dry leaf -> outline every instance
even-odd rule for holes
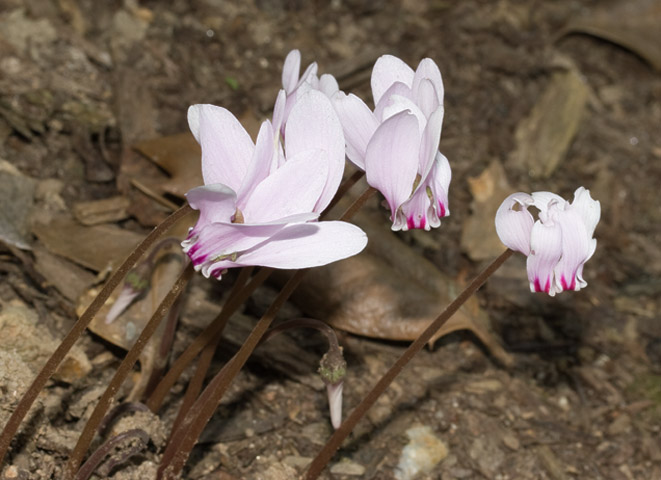
[[[412,250],[383,224],[370,220],[367,213],[361,212],[355,218],[355,223],[365,230],[369,239],[366,251],[357,256],[323,267],[311,269],[306,276],[305,280],[292,297],[294,302],[309,315],[326,321],[334,327],[354,333],[371,337],[393,340],[414,340],[443,310],[462,291],[462,286],[443,274],[431,263]],[[454,331],[466,329],[471,330],[484,344],[498,360],[505,364],[511,364],[511,358],[489,331],[487,314],[479,308],[477,299],[473,296],[431,340],[432,344],[440,337]]]
[[[532,110],[529,116],[520,122],[515,135],[517,147],[510,160],[517,168],[526,168],[533,177],[549,177],[564,157],[578,129],[586,104],[588,96],[588,89],[577,72],[572,69],[554,74],[549,85]]]
[[[129,199],[123,196],[116,196],[100,200],[76,203],[73,207],[73,212],[76,219],[84,225],[94,225],[104,223],[111,223],[126,219],[128,216],[127,210],[130,204]]]
[[[605,39],[632,51],[640,56],[656,69],[661,71],[661,3],[657,0],[624,0],[614,4],[610,2],[606,5],[600,4],[595,8],[589,10],[586,15],[572,20],[562,31],[558,37],[575,32],[588,34]]]
[[[37,223],[32,228],[33,232],[46,247],[51,252],[71,260],[80,265],[98,272],[117,265],[123,261],[145,236],[123,229],[115,225],[99,225],[90,227],[82,225],[70,217],[55,217],[49,224]]]
[[[51,284],[67,298],[73,302],[77,301],[83,292],[95,282],[95,276],[87,270],[49,252],[38,243],[33,250],[35,257],[35,269]]]
[[[470,189],[474,199],[471,205],[472,215],[466,219],[463,226],[461,242],[461,247],[469,256],[473,260],[479,261],[493,258],[502,253],[505,249],[496,232],[494,222],[496,212],[501,203],[509,194],[513,193],[508,183],[504,169],[498,160],[493,160],[479,177],[468,179]]]
[[[170,136],[158,138],[136,144],[134,148],[167,172],[172,177],[165,181],[159,182],[158,186],[153,187],[160,193],[168,193],[182,198],[187,191],[204,183],[201,174],[201,151],[199,145],[191,133],[183,133]]]

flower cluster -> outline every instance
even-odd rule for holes
[[[600,202],[592,199],[588,190],[580,186],[575,192],[572,204],[551,192],[515,193],[506,198],[497,211],[495,222],[497,232],[501,240],[508,248],[522,253],[527,256],[527,268],[531,291],[536,292],[543,291],[552,296],[565,290],[579,290],[587,285],[583,277],[583,265],[595,253],[596,243],[593,234],[600,217]],[[537,208],[539,212],[537,221],[527,209],[531,206]]]

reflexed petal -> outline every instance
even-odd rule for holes
[[[448,192],[451,179],[451,169],[447,158],[439,152],[437,152],[433,165],[425,185],[431,190],[434,210],[436,218],[430,214],[429,220],[432,227],[440,226],[440,219],[449,215],[449,209]]]
[[[319,162],[325,159],[328,164],[326,183],[314,209],[317,213],[323,211],[333,198],[340,184],[345,164],[345,143],[342,125],[331,103],[330,99],[320,92],[312,90],[301,97],[292,110],[286,125],[285,140],[286,157],[291,158],[299,153],[312,150],[321,149],[327,153],[325,157],[319,157]]]
[[[294,90],[298,82],[299,78],[301,59],[300,51],[295,49],[295,50],[290,51],[285,60],[282,73],[282,83],[285,90],[288,94]]]
[[[343,384],[343,380],[335,384],[326,384],[331,422],[334,429],[338,429],[342,422],[342,404]]]
[[[414,77],[414,71],[404,62],[400,59],[391,55],[382,55],[376,62],[373,69],[371,79],[371,85],[373,97],[375,105],[378,104],[383,95],[394,82],[401,82],[411,87]]]
[[[429,58],[424,58],[419,64],[416,70],[412,84],[412,89],[416,98],[420,98],[419,90],[426,79],[431,83],[439,105],[443,105],[444,89],[441,73],[435,62]]]
[[[272,122],[274,131],[279,135],[284,123],[287,105],[287,96],[284,90],[280,90],[278,94],[274,105],[273,116],[273,122]]]
[[[366,156],[366,177],[369,184],[380,191],[385,197],[391,209],[391,220],[395,220],[395,214],[400,205],[409,198],[412,192],[414,182],[417,174],[420,142],[420,133],[416,117],[408,112],[402,112],[385,121],[376,131],[368,145]]]
[[[601,208],[600,207],[600,202],[592,199],[589,191],[583,187],[579,187],[575,192],[573,201],[570,208],[571,210],[575,210],[582,219],[587,231],[588,236],[592,236],[597,225],[600,219]]]
[[[527,207],[533,203],[533,199],[531,195],[520,192],[508,196],[503,202],[496,213],[495,224],[497,233],[502,243],[507,247],[513,250],[518,251],[526,255],[530,255],[531,251],[531,233],[534,221],[532,215],[528,212]]]
[[[254,188],[251,196],[247,199],[243,213],[245,220],[249,223],[257,223],[270,221],[294,214],[312,212],[326,184],[328,164],[325,151],[320,150],[310,150],[291,158],[283,165]]]
[[[365,168],[365,158],[367,146],[379,123],[367,105],[359,98],[353,94],[347,95],[342,92],[338,92],[333,98],[333,104],[343,127],[346,144],[346,155],[355,165],[364,170]]]
[[[553,297],[558,290],[554,281],[554,270],[562,253],[562,232],[559,224],[546,225],[537,221],[532,228],[530,239],[531,252],[527,261],[527,268],[531,291],[535,292],[544,291]]]
[[[215,222],[230,222],[233,215],[235,214],[237,197],[235,192],[227,186],[220,184],[212,184],[191,189],[186,194],[187,201],[192,208],[201,211],[196,226],[193,230],[197,230],[210,223]]]
[[[237,261],[242,265],[256,265],[288,269],[306,268],[324,265],[356,254],[363,250],[367,243],[367,237],[361,229],[349,223],[336,221],[327,221],[318,223],[292,224],[275,234],[267,241],[240,255]]]
[[[573,210],[567,210],[558,213],[557,222],[560,226],[562,233],[562,257],[555,268],[556,282],[559,291],[568,290],[578,290],[588,284],[577,278],[577,273],[579,268],[589,257],[593,253],[596,243],[591,241],[580,214]]]
[[[200,144],[202,151],[202,172],[205,184],[221,183],[237,191],[241,184],[252,156],[254,145],[250,137],[238,120],[226,109],[211,105],[192,105],[188,111],[188,119],[191,130]]]

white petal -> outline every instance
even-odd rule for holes
[[[533,192],[532,195],[533,201],[533,205],[541,211],[539,212],[547,212],[552,204],[556,204],[561,208],[559,209],[564,209],[566,202],[563,198],[556,194],[551,192],[541,191],[537,192]]]
[[[330,98],[334,95],[339,91],[339,86],[337,81],[333,75],[325,74],[320,77],[318,87],[320,91]]]
[[[292,92],[298,83],[301,63],[301,56],[300,51],[295,49],[295,50],[290,51],[285,60],[282,73],[282,81],[283,87],[288,94]]]
[[[186,194],[187,201],[192,208],[200,211],[200,215],[195,230],[199,229],[209,223],[216,222],[229,222],[236,211],[236,194],[233,190],[226,186],[221,184],[212,184],[199,187],[189,190]]]
[[[575,192],[573,201],[571,205],[571,209],[576,211],[582,219],[586,228],[587,233],[591,237],[600,219],[601,210],[600,206],[600,202],[592,199],[589,191],[583,187],[579,187]]]
[[[367,237],[361,229],[351,224],[345,222],[333,221],[290,225],[277,233],[266,242],[243,254],[238,258],[238,262],[243,265],[258,265],[276,268],[293,269],[306,268],[324,265],[343,259],[356,254],[363,250],[367,243]]]
[[[381,97],[388,88],[395,82],[401,82],[411,87],[414,76],[414,71],[404,62],[398,58],[391,55],[382,55],[376,62],[374,66],[371,78],[371,85],[375,106],[380,101]]]
[[[273,165],[278,160],[273,157],[278,154],[275,147],[274,138],[275,135],[273,127],[267,119],[261,126],[256,141],[252,159],[250,163],[238,194],[238,205],[240,209],[244,208],[247,201],[258,184],[262,182],[270,173]]]
[[[249,135],[237,119],[226,109],[211,105],[192,105],[188,111],[188,119],[191,130],[200,144],[202,151],[202,172],[205,184],[223,183],[237,192],[243,180],[254,149],[254,145]]]
[[[320,92],[312,90],[301,96],[291,112],[285,130],[285,151],[288,159],[301,152],[320,149],[326,152],[326,157],[319,157],[320,161],[324,159],[328,162],[326,183],[315,207],[316,212],[322,212],[333,198],[340,184],[345,164],[345,142],[342,126],[329,98]]]
[[[366,178],[369,184],[380,191],[385,197],[391,209],[391,219],[395,220],[395,214],[400,205],[410,197],[418,170],[420,141],[420,133],[418,123],[414,115],[404,111],[390,118],[379,126],[368,145],[365,164],[366,168]]]
[[[418,93],[417,93],[423,80],[429,80],[434,88],[439,104],[443,105],[444,88],[441,73],[435,62],[429,58],[424,58],[419,64],[416,70],[412,84],[412,88],[417,98]]]
[[[558,213],[557,217],[557,221],[562,231],[562,257],[555,268],[556,282],[559,291],[568,290],[578,290],[587,284],[577,277],[578,270],[592,254],[596,245],[592,240],[586,229],[582,217],[574,210],[567,210]]]
[[[438,151],[441,135],[444,112],[443,108],[439,107],[428,118],[426,127],[423,132],[421,146],[419,171],[423,180],[426,178],[433,166],[434,161],[439,153]],[[449,170],[449,162],[447,166]],[[447,159],[444,160],[447,164]]]
[[[558,290],[554,278],[554,270],[562,253],[562,234],[560,226],[557,224],[546,225],[537,220],[532,229],[530,238],[531,246],[531,251],[527,261],[527,268],[531,291],[535,292],[544,291],[553,297]]]
[[[363,170],[365,169],[365,158],[367,146],[374,133],[379,125],[379,123],[367,105],[358,97],[352,94],[347,95],[342,92],[338,92],[332,99],[334,106],[342,125],[346,143],[346,154],[350,161]]]
[[[531,233],[534,222],[532,215],[528,212],[527,207],[533,203],[533,196],[520,192],[508,196],[503,202],[496,213],[495,224],[497,233],[502,243],[509,248],[527,255],[531,254]]]
[[[414,104],[415,104],[412,92],[409,86],[401,82],[395,82],[390,87],[381,97],[378,103],[375,104],[374,115],[376,119],[380,122],[384,121],[387,117],[384,116],[384,110],[388,107],[392,105],[393,101],[392,97],[403,97],[410,100]],[[392,116],[392,109],[391,114]]]

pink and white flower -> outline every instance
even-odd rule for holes
[[[536,292],[543,291],[552,296],[565,290],[579,290],[588,284],[583,277],[583,268],[586,261],[594,254],[597,241],[592,237],[600,216],[600,202],[592,199],[588,190],[582,187],[576,190],[572,204],[551,192],[536,192],[531,195],[519,192],[507,197],[497,211],[495,222],[497,232],[501,240],[508,248],[522,253],[527,256],[527,269],[531,291]],[[532,205],[540,211],[536,222],[528,209]]]
[[[286,142],[283,149],[269,120],[263,122],[255,144],[238,121],[227,109],[210,105],[193,105],[188,112],[189,125],[202,150],[202,171],[205,184],[186,193],[189,204],[201,212],[198,221],[182,245],[195,267],[205,275],[219,278],[225,269],[239,266],[256,265],[289,269],[313,267],[333,262],[360,252],[367,243],[365,232],[346,222],[313,222],[330,202],[340,183],[344,166],[344,142],[342,128],[328,98],[320,92],[309,91],[302,95],[292,109],[285,127]]]
[[[444,113],[443,101],[444,89],[441,74],[435,62],[428,58],[422,60],[415,71],[400,59],[390,55],[384,55],[377,60],[372,73],[371,83],[375,106],[374,112],[357,96],[340,92],[333,95],[333,103],[343,124],[347,148],[347,157],[357,166],[365,171],[368,183],[382,193],[391,208],[392,230],[428,229],[440,226],[442,217],[449,215],[448,202],[448,190],[451,177],[451,170],[447,158],[438,151]]]

